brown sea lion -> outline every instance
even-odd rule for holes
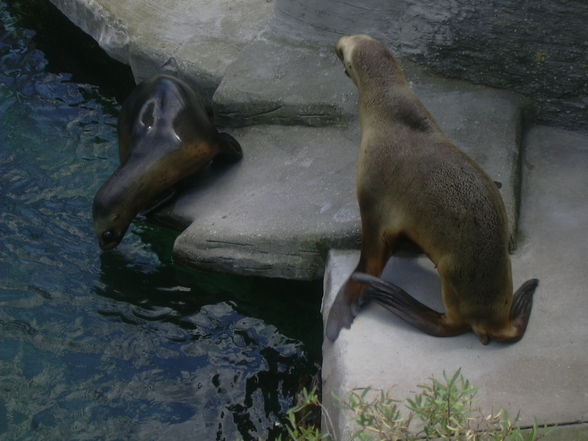
[[[336,49],[348,75],[358,87],[362,135],[358,166],[357,192],[362,224],[362,245],[360,259],[354,274],[343,286],[337,295],[327,320],[326,333],[330,340],[336,339],[342,327],[349,327],[361,303],[367,299],[375,300],[409,323],[433,336],[452,336],[472,330],[485,345],[492,339],[503,341],[516,341],[523,336],[530,316],[533,294],[538,283],[536,278],[525,282],[513,296],[506,210],[496,185],[478,165],[457,147],[443,132],[411,89],[398,62],[383,44],[368,36],[356,35],[339,39]],[[423,305],[397,286],[379,279],[387,260],[405,242],[412,242],[426,254],[436,266],[440,276],[445,313],[439,313]]]
[[[230,135],[218,132],[212,122],[212,112],[185,82],[167,75],[159,75],[139,85],[124,102],[118,122],[120,166],[96,194],[93,205],[94,226],[102,250],[113,249],[119,244],[133,218],[141,211],[151,206],[176,183],[203,168],[215,157],[228,162],[236,162],[242,158],[242,150],[238,142]]]

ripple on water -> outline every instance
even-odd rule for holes
[[[301,342],[283,335],[275,326],[242,312],[229,289],[223,288],[222,275],[202,280],[172,264],[168,254],[172,239],[165,231],[139,221],[133,225],[119,250],[100,256],[91,226],[91,203],[94,193],[117,165],[114,102],[99,95],[95,87],[73,82],[70,75],[47,72],[44,54],[34,48],[33,32],[20,29],[0,1],[0,293],[0,438],[14,440],[112,440],[255,439],[266,436],[291,402],[302,376],[315,372]]]

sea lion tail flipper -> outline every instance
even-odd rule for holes
[[[356,272],[351,277],[353,280],[369,287],[365,295],[368,300],[374,300],[387,309],[408,323],[430,335],[442,337],[458,335],[467,331],[467,327],[460,323],[451,323],[445,314],[442,314],[426,306],[415,299],[400,287],[377,277],[371,276],[367,274]]]
[[[226,133],[218,133],[219,148],[219,152],[213,161],[217,162],[228,163],[233,163],[237,162],[243,158],[243,152],[239,142],[232,136]]]

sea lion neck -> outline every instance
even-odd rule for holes
[[[360,121],[362,127],[367,127],[371,124],[381,124],[385,119],[387,126],[404,126],[412,130],[419,132],[428,132],[439,129],[431,115],[420,103],[414,103],[415,96],[411,89],[405,85],[397,84],[386,88],[382,88],[379,93],[370,93],[370,90],[360,92]]]

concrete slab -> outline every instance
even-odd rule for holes
[[[255,38],[264,28],[272,15],[274,2],[266,0],[216,0],[212,2],[205,0],[51,0],[71,21],[95,39],[105,51],[115,59],[130,65],[137,81],[141,81],[160,71],[163,65],[198,85],[210,97],[218,85],[227,66],[236,60],[244,46]]]
[[[317,128],[297,126],[260,126],[238,129],[231,132],[241,143],[245,153],[242,162],[221,170],[211,170],[197,181],[174,202],[157,215],[159,219],[190,226],[177,238],[174,247],[174,259],[201,268],[240,274],[297,279],[315,279],[322,276],[327,252],[332,246],[357,246],[359,234],[359,216],[355,198],[355,164],[359,135],[357,125],[346,128]]]
[[[346,126],[314,127],[269,125],[235,129],[230,132],[242,143],[245,158],[242,163],[209,183],[201,179],[192,187],[185,189],[178,200],[158,215],[163,222],[189,227],[176,241],[173,252],[178,260],[190,265],[213,270],[284,278],[309,279],[322,277],[327,250],[336,245],[357,243],[359,236],[359,219],[355,193],[355,166],[360,137],[357,120],[352,120]],[[523,102],[514,94],[431,77],[419,71],[411,75],[418,80],[415,90],[450,136],[488,172],[491,177],[502,184],[501,193],[506,205],[513,237],[516,230],[520,125]],[[243,115],[247,123],[299,121],[310,118],[304,103],[315,109],[328,102],[341,103],[342,91],[346,88],[356,107],[355,87],[338,67],[337,74],[324,76],[318,83],[331,79],[342,84],[322,88],[313,83],[304,89],[302,98],[297,98],[294,89],[296,76],[288,80],[289,91],[281,97],[277,89],[257,83],[246,91],[234,89],[229,94],[227,83],[219,89],[234,99],[227,107],[237,109],[236,113]],[[240,76],[249,80],[270,70],[266,67],[256,71],[252,64],[253,72],[242,71]],[[233,78],[235,73],[233,64],[226,75]]]
[[[351,423],[331,398],[333,393],[344,397],[352,388],[370,386],[392,390],[400,400],[411,395],[419,384],[429,377],[461,368],[465,376],[480,389],[478,406],[488,410],[505,408],[514,414],[521,411],[521,425],[531,425],[535,418],[542,424],[568,424],[588,421],[588,363],[585,289],[588,279],[585,263],[588,258],[588,207],[585,202],[588,191],[588,136],[546,127],[534,127],[526,138],[521,225],[524,240],[513,258],[513,273],[515,286],[534,276],[540,279],[531,320],[524,339],[513,345],[492,344],[483,347],[473,334],[443,339],[428,336],[407,325],[377,305],[369,305],[356,319],[350,330],[343,330],[335,344],[325,340],[323,348],[323,399],[335,423],[337,439],[346,440],[351,432]],[[433,307],[439,307],[438,277],[428,261],[423,258],[415,260],[397,259],[387,266],[385,276]],[[335,294],[353,268],[357,253],[332,251],[326,273],[323,312],[325,318]]]
[[[173,249],[176,260],[200,268],[242,274],[307,280],[322,277],[327,253],[330,248],[357,244],[360,236],[360,224],[355,192],[356,159],[360,140],[360,131],[356,120],[343,127],[318,127],[266,125],[234,129],[230,132],[241,142],[244,150],[243,162],[221,171],[211,170],[182,191],[179,197],[156,215],[159,221],[185,230],[177,239]],[[457,89],[442,93],[422,85],[420,91],[434,112],[439,115],[439,121],[462,147],[487,170],[494,179],[502,183],[501,192],[505,201],[513,231],[515,226],[518,152],[517,146],[520,115],[520,108],[511,96],[485,90],[466,91]]]
[[[352,119],[357,112],[357,96],[351,81],[346,77],[332,46],[306,46],[289,44],[269,38],[259,38],[244,49],[238,60],[229,67],[213,99],[216,114],[221,125],[238,126],[257,124],[298,124],[314,126],[321,126],[347,122]]]

